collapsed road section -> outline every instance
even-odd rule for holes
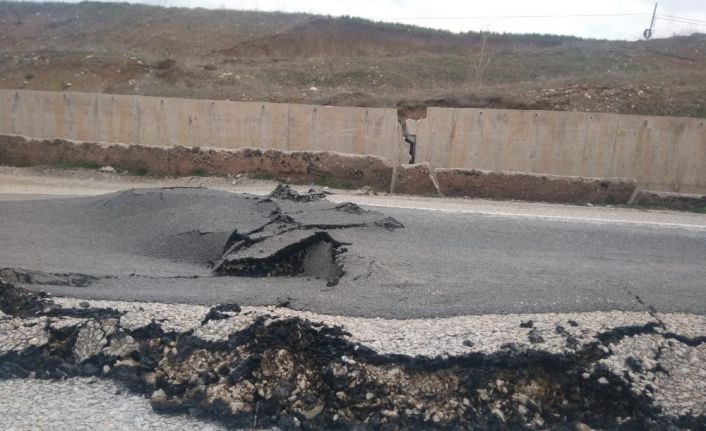
[[[137,278],[157,280],[184,279],[200,279],[201,285],[228,285],[228,280],[218,280],[222,276],[263,278],[278,277],[295,277],[300,281],[320,280],[324,286],[335,286],[344,274],[354,275],[369,269],[370,261],[360,253],[355,253],[348,259],[346,253],[351,242],[336,239],[346,230],[369,231],[374,235],[404,227],[401,223],[378,212],[363,209],[352,203],[336,204],[324,200],[325,193],[312,190],[302,194],[280,184],[268,197],[241,195],[198,188],[172,188],[133,190],[89,198],[50,199],[31,202],[3,203],[0,212],[7,225],[0,229],[0,236],[6,245],[0,253],[4,268],[0,268],[0,276],[9,281],[39,288],[57,287],[90,288],[97,290],[108,282],[117,289]]]
[[[156,412],[209,418],[231,428],[276,426],[281,429],[592,429],[703,429],[706,425],[706,388],[703,377],[706,354],[705,320],[702,316],[656,315],[645,312],[624,312],[462,317],[411,321],[339,317],[301,312],[282,307],[242,307],[232,304],[212,307],[46,297],[3,282],[0,286],[0,378],[29,378],[54,380],[89,375],[113,381],[134,392],[146,395]]]

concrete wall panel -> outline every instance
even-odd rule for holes
[[[637,178],[640,188],[648,190],[685,193],[706,193],[706,120],[693,118],[655,117],[588,113],[479,109],[427,108],[427,118],[417,122],[416,162],[428,162],[435,168],[479,169],[489,171],[510,171],[572,176]]]
[[[300,151],[331,151],[382,156],[396,162],[408,162],[395,109],[379,108],[336,107],[250,102],[236,102],[69,92],[55,92],[16,90],[0,90],[0,132],[43,138],[58,138],[75,140],[141,144],[155,146],[192,146],[233,149],[244,148],[255,148]]]

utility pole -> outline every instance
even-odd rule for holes
[[[650,40],[653,35],[655,19],[656,18],[656,14],[658,3],[655,3],[653,14],[651,20],[650,26],[649,28],[644,30],[643,35],[646,40]]]

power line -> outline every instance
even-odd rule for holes
[[[664,18],[657,16],[659,17],[655,18],[664,21],[665,21],[688,24],[698,26],[706,27],[706,23],[702,23],[686,21],[668,18]]]
[[[643,16],[649,14],[641,13],[620,13],[618,14],[576,14],[554,15],[521,15],[499,16],[465,16],[415,17],[389,18],[385,18],[391,20],[464,20],[487,19],[513,19],[536,18],[558,18],[591,17],[608,17],[631,16]]]
[[[706,20],[701,20],[683,17],[673,16],[670,15],[658,14],[657,17],[676,19],[681,20],[694,22],[697,23],[706,24]]]

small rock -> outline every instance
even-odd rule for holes
[[[110,366],[106,364],[102,368],[102,370],[104,374],[108,374],[109,373],[111,369]]]
[[[520,327],[525,328],[533,328],[534,323],[533,320],[527,320],[529,321],[524,321],[520,323]]]
[[[638,359],[632,356],[630,356],[625,360],[625,364],[629,366],[632,370],[633,371],[637,372],[641,372],[643,368],[642,362]]]
[[[303,412],[304,417],[307,419],[312,419],[317,416],[322,412],[324,408],[324,404],[323,403],[319,403],[310,409],[306,411]]]
[[[398,368],[396,367],[391,369],[387,372],[387,376],[392,379],[398,379],[401,375],[401,370]]]
[[[491,413],[497,417],[500,421],[504,423],[506,420],[504,414],[499,409],[495,408],[491,410]]]
[[[273,397],[277,399],[282,400],[286,399],[291,393],[294,390],[295,386],[292,382],[284,381],[277,385],[273,391]]]
[[[153,402],[157,402],[157,403],[166,401],[167,397],[166,398],[166,393],[161,389],[157,389],[159,390],[154,391],[149,399]]]
[[[534,344],[541,343],[545,341],[544,339],[535,328],[529,332],[528,337],[529,341]]]
[[[604,377],[600,377],[598,380],[598,383],[602,385],[606,385],[610,382]]]
[[[117,171],[111,166],[104,166],[99,169],[100,172],[109,173],[114,173]]]
[[[86,301],[82,301],[77,305],[82,308],[88,308],[90,307],[90,303]]]
[[[471,340],[465,339],[462,344],[466,347],[473,347],[474,345],[474,344]]]
[[[520,393],[514,395],[514,397],[517,402],[524,406],[525,406],[532,402],[531,401],[529,397],[527,395]]]
[[[581,422],[576,422],[574,425],[574,430],[577,431],[591,431],[592,429],[591,427]]]
[[[393,410],[382,410],[381,415],[387,418],[394,419],[398,417],[398,415],[397,411]]]

